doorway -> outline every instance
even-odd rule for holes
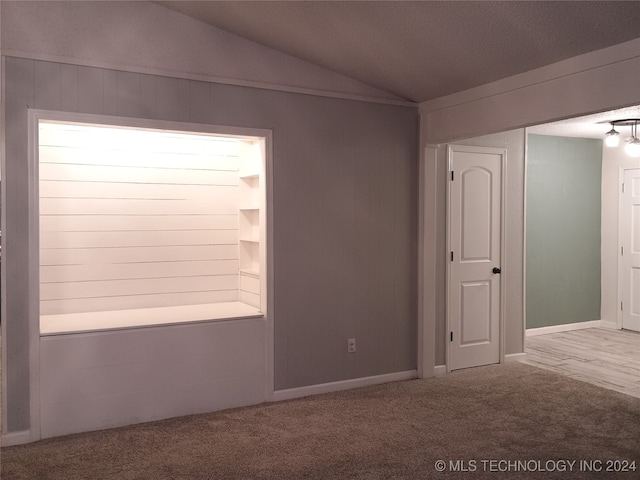
[[[449,330],[447,352],[448,370],[453,370],[501,362],[502,340],[503,296],[502,266],[504,262],[504,172],[506,165],[506,150],[484,147],[451,145],[448,149],[448,163],[449,169],[447,221],[449,256],[447,287],[447,322]]]
[[[622,329],[640,332],[640,169],[626,169],[623,174],[623,186],[621,194],[620,237],[620,271],[621,325]]]
[[[577,288],[576,277],[583,283],[587,278],[596,287],[583,296],[591,301],[601,299],[592,317],[578,314],[578,307],[584,309],[585,303],[573,301],[573,317],[563,311],[553,317],[559,320],[552,325],[533,324],[531,314],[527,313],[528,335],[596,326],[607,328],[622,328],[622,292],[621,255],[623,220],[622,184],[625,170],[640,168],[640,159],[630,157],[624,150],[624,140],[630,130],[618,128],[623,138],[618,147],[598,146],[600,157],[591,177],[598,176],[597,183],[586,186],[584,179],[586,168],[592,168],[581,159],[568,171],[564,183],[559,182],[557,174],[550,172],[546,179],[540,178],[547,186],[551,183],[557,184],[559,189],[576,186],[576,173],[580,176],[583,186],[582,205],[587,197],[591,198],[589,210],[597,223],[593,235],[599,244],[593,254],[584,255],[588,259],[595,259],[597,263],[588,276],[582,272],[585,263],[578,264],[579,269],[564,270],[564,274],[573,280],[567,280],[566,285]],[[640,106],[630,106],[624,108],[548,123],[527,128],[527,135],[545,136],[550,139],[560,137],[577,140],[602,142],[611,126],[608,122],[619,118],[635,118],[640,116]],[[537,179],[531,176],[531,145],[529,145],[527,159],[527,195],[533,194],[532,183]],[[529,279],[527,285],[527,310],[534,302]],[[526,269],[528,278],[532,268],[540,266],[529,257]],[[527,231],[527,250],[531,248],[530,235],[541,230],[531,230],[528,224]],[[532,204],[527,200],[527,218],[530,219]],[[565,203],[559,203],[556,208],[566,210],[570,207]],[[578,247],[584,248],[584,234]],[[576,255],[576,244],[569,254]],[[556,298],[561,294],[557,291],[553,291]],[[550,305],[544,303],[545,308],[549,309]]]

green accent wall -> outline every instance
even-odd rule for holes
[[[602,140],[590,139],[528,135],[527,169],[526,320],[527,328],[534,328],[597,320],[601,319],[601,198]]]

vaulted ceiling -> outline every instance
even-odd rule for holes
[[[640,1],[162,1],[157,3],[237,35],[353,78],[408,100],[420,102],[461,91],[579,55],[640,37]]]

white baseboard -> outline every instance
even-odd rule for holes
[[[338,391],[346,390],[397,381],[410,380],[418,377],[417,370],[406,371],[393,373],[334,382],[282,390],[275,391],[273,394],[273,401],[279,401]]]
[[[3,435],[0,441],[2,447],[7,447],[29,443],[36,440],[31,438],[31,431],[26,430],[17,432],[7,433]]]
[[[434,368],[434,375],[437,376],[441,376],[446,374],[447,373],[447,369],[446,365],[436,365]]]
[[[526,353],[518,353],[514,354],[509,354],[505,355],[505,363],[515,362],[523,360],[526,358]],[[436,365],[434,369],[434,375],[436,376],[447,375],[447,369],[446,365]]]
[[[506,354],[504,359],[505,363],[508,363],[521,361],[526,359],[526,353],[517,353],[513,354]]]
[[[528,337],[552,333],[556,333],[591,328],[617,328],[615,323],[599,320],[592,320],[594,321],[579,322],[575,323],[528,329],[526,331],[526,336]]]
[[[615,329],[617,330],[618,328],[617,324],[614,320],[614,322],[602,320],[600,320],[600,328]]]

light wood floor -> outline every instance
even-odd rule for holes
[[[525,346],[526,358],[525,363],[603,387],[640,398],[640,333],[629,331],[597,328],[527,337]]]

